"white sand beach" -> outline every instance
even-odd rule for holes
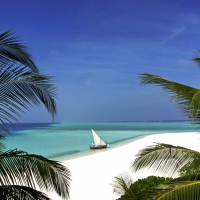
[[[66,161],[63,163],[71,170],[72,176],[72,181],[70,193],[70,200],[114,200],[118,197],[113,193],[112,188],[109,184],[113,182],[113,177],[118,175],[122,172],[126,171],[131,173],[136,181],[139,178],[143,178],[149,175],[152,175],[152,173],[148,171],[144,171],[133,174],[131,172],[130,166],[135,156],[140,149],[153,144],[155,142],[163,143],[167,143],[192,149],[200,151],[200,134],[189,132],[191,133],[179,133],[159,134],[147,136],[136,140],[133,142],[123,146],[116,148],[112,149],[112,147],[107,151],[96,154],[78,158]],[[61,198],[56,195],[52,193],[47,194],[53,199],[60,200]]]

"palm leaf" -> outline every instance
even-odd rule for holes
[[[194,61],[199,65],[200,63],[200,50],[198,50],[198,54],[197,57],[192,59]]]
[[[5,151],[6,147],[4,142],[5,140],[5,136],[0,134],[0,154],[4,152],[2,151]]]
[[[8,132],[7,125],[18,119],[24,111],[24,109],[28,109],[30,106],[37,105],[41,103],[46,107],[46,109],[52,114],[53,118],[57,109],[56,105],[55,98],[57,98],[56,89],[55,85],[50,84],[52,77],[38,74],[36,74],[28,70],[24,67],[19,66],[15,67],[12,65],[2,70],[0,78],[0,94],[1,92],[0,101],[0,123],[1,121],[0,127],[3,132]]]
[[[137,153],[136,158],[133,162],[131,168],[132,166],[133,171],[137,171],[141,169],[146,168],[151,169],[155,171],[158,171],[164,175],[169,176],[177,176],[177,171],[186,164],[190,162],[193,166],[199,167],[200,165],[200,152],[195,151],[193,150],[178,146],[174,146],[169,144],[165,144],[161,143],[156,145],[150,146],[140,150],[138,154]]]
[[[171,182],[163,184],[151,190],[147,191],[147,193],[142,196],[141,195],[141,199],[150,200],[173,200],[196,200],[200,199],[200,181],[186,181],[182,182],[178,182],[174,183]]]
[[[14,36],[14,32],[11,30],[10,30],[0,33],[0,65],[1,67],[16,63],[16,62],[21,64],[25,66],[30,68],[33,72],[38,73],[38,71],[37,67],[33,61],[32,62],[32,57],[28,51],[28,49],[25,45],[21,43],[19,38],[16,36]],[[0,29],[1,32],[3,30],[1,29]]]
[[[22,151],[13,150],[0,154],[0,184],[3,185],[16,185],[14,184],[26,186],[33,188],[36,188],[36,184],[42,190],[52,191],[53,190],[57,192],[61,196],[65,198],[69,198],[69,191],[71,179],[71,175],[69,169],[57,161],[49,160],[39,155],[29,154]]]
[[[171,96],[171,100],[175,102],[185,114],[189,117],[198,118],[200,113],[200,91],[199,89],[188,86],[175,82],[171,81],[156,75],[148,74],[144,73],[140,75],[140,83],[141,85],[152,84],[159,86],[168,94]]]
[[[182,176],[175,178],[172,180],[170,181],[172,182],[187,181],[195,181],[199,180],[200,182],[200,172],[198,169],[197,172],[191,173],[192,174]]]
[[[29,187],[22,186],[16,185],[9,185],[5,186],[0,186],[0,194],[1,200],[52,200],[49,198],[43,193],[39,191],[33,189]]]
[[[131,175],[127,173],[124,172],[119,175],[115,177],[114,176],[114,180],[112,184],[109,185],[111,185],[113,189],[113,193],[115,193],[119,196],[126,194],[124,193],[131,195],[129,196],[134,196],[131,190],[129,190],[130,186],[133,182]]]
[[[5,141],[5,136],[0,134],[0,154],[4,152],[6,148],[4,141]]]

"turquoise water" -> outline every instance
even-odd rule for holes
[[[11,130],[12,136],[7,137],[5,144],[6,144],[7,150],[16,148],[19,150],[23,150],[31,154],[37,154],[42,155],[50,159],[59,160],[61,161],[64,160],[85,155],[97,153],[101,151],[106,151],[106,149],[100,150],[90,150],[89,147],[93,140],[92,136],[91,129],[92,128],[105,140],[110,143],[110,148],[114,148],[123,144],[133,141],[139,137],[148,135],[153,134],[168,133],[181,132],[198,132],[199,125],[188,122],[100,122],[96,123],[50,123],[16,124],[14,128]]]

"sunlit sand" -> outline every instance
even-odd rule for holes
[[[72,176],[72,181],[70,193],[70,200],[110,200],[114,200],[119,197],[114,194],[110,185],[113,181],[113,177],[118,175],[122,172],[126,171],[132,174],[134,180],[137,180],[139,178],[143,178],[153,173],[147,170],[133,174],[130,168],[132,162],[135,156],[140,149],[147,146],[152,145],[156,142],[163,143],[167,143],[192,149],[200,151],[200,134],[189,132],[191,133],[181,133],[159,134],[147,136],[134,141],[135,142],[130,143],[114,149],[111,148],[107,151],[96,154],[78,158],[66,161],[63,163],[71,170]],[[53,193],[48,193],[49,197],[53,199],[59,200],[62,199]]]

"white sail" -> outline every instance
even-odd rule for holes
[[[106,145],[106,144],[98,135],[93,129],[91,129],[92,131],[94,142],[95,146],[102,145]]]

